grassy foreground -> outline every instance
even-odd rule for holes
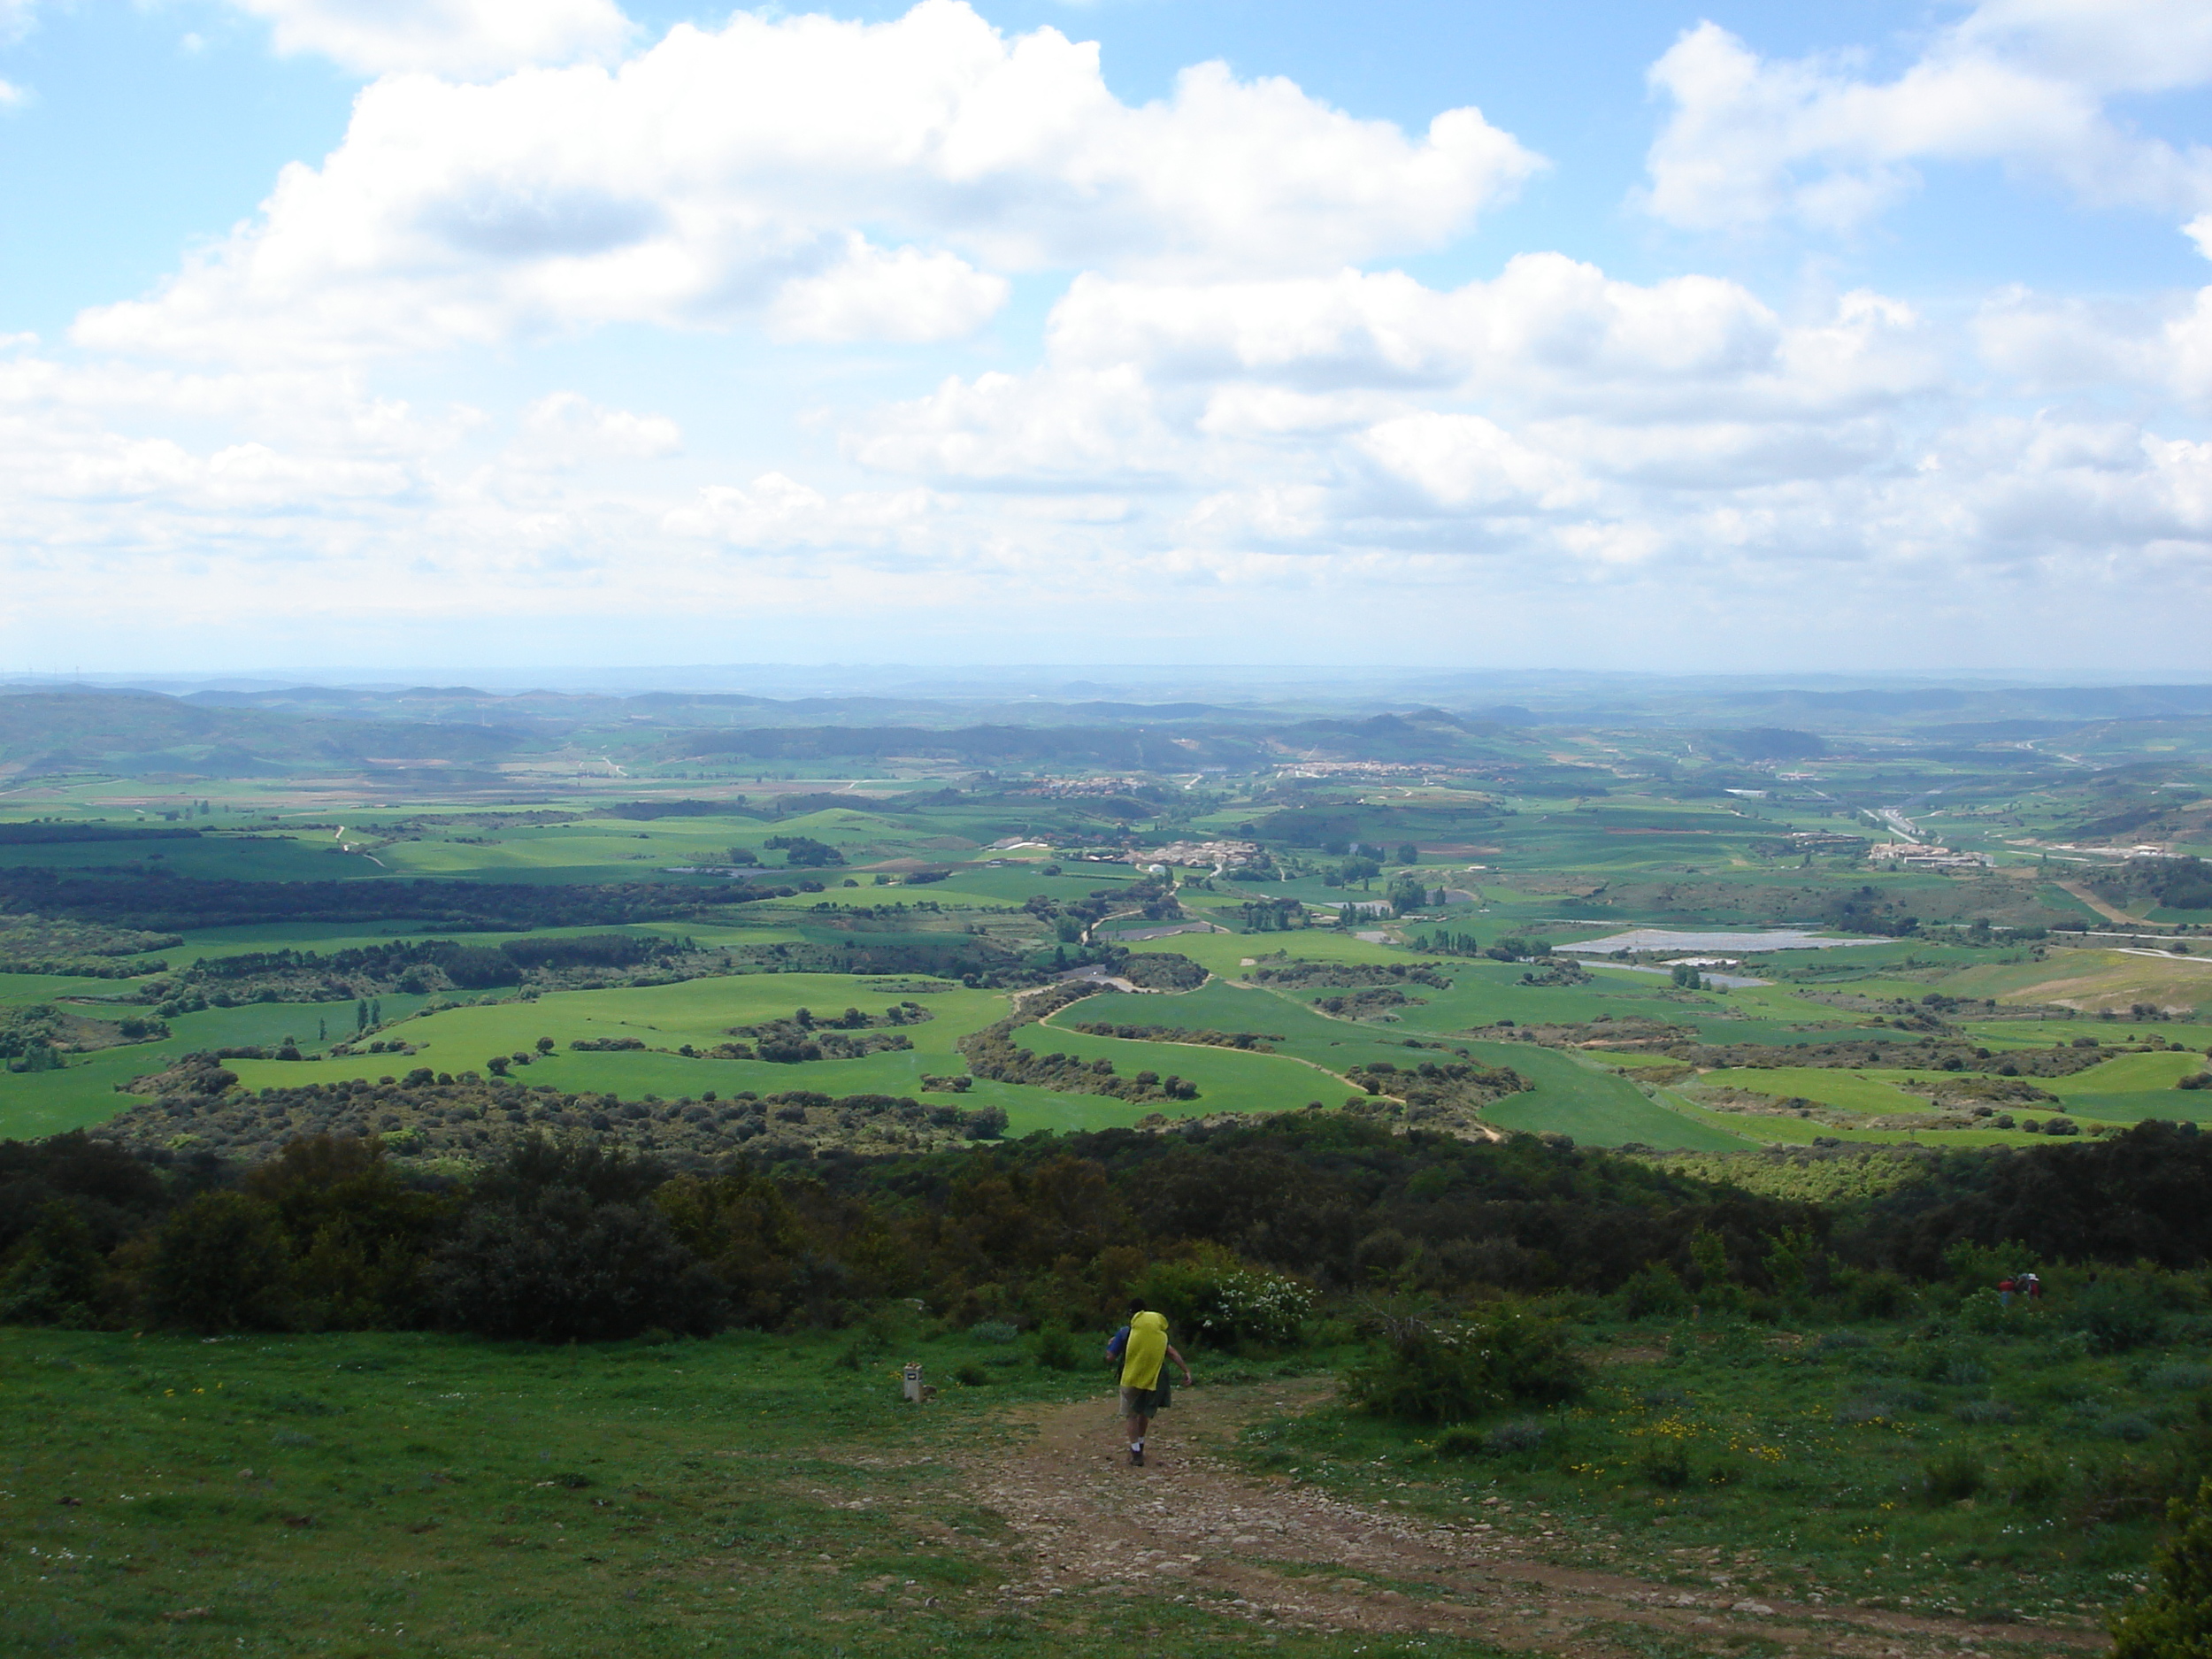
[[[1340,1404],[1248,1426],[1240,1444],[1248,1464],[1437,1518],[1481,1517],[1503,1538],[1586,1568],[1816,1606],[1826,1601],[2023,1626],[2093,1626],[2143,1588],[2169,1490],[2192,1488],[2205,1431],[2204,1320],[2185,1321],[2167,1341],[2101,1354],[2054,1309],[1999,1310],[1993,1293],[1980,1293],[1951,1315],[1792,1328],[1729,1319],[1592,1320],[1575,1333],[1594,1379],[1572,1402],[1426,1431],[1378,1421]]]
[[[1003,1522],[967,1497],[963,1465],[1007,1440],[1010,1407],[1095,1395],[1109,1435],[1107,1396],[1092,1374],[1044,1371],[1015,1345],[736,1333],[709,1340],[543,1349],[419,1335],[188,1338],[0,1328],[0,1378],[12,1430],[0,1460],[0,1651],[12,1653],[417,1655],[1120,1654],[1200,1654],[1235,1644],[1315,1656],[1410,1650],[1416,1640],[1268,1633],[1166,1595],[1023,1609],[998,1594],[1016,1543]],[[913,1354],[947,1386],[925,1409],[901,1405],[894,1363]],[[988,1380],[964,1388],[949,1380],[964,1363]]]

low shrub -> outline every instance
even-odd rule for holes
[[[1076,1371],[1082,1362],[1075,1337],[1064,1325],[1055,1322],[1041,1326],[1036,1333],[1034,1351],[1038,1363],[1048,1370],[1064,1372]]]
[[[1931,1506],[1956,1502],[1973,1497],[1982,1490],[1988,1476],[1980,1457],[1966,1448],[1955,1448],[1937,1455],[1923,1464],[1920,1481],[1920,1497]]]
[[[1911,1299],[1911,1291],[1905,1280],[1893,1272],[1882,1271],[1839,1276],[1844,1281],[1846,1302],[1854,1317],[1864,1319],[1893,1320],[1904,1312]]]
[[[2212,1387],[2212,1367],[2199,1363],[2175,1362],[2155,1367],[2146,1372],[2142,1385],[2148,1388],[2178,1391],[2197,1391]]]
[[[1637,1271],[1622,1286],[1617,1295],[1622,1316],[1630,1319],[1680,1316],[1691,1303],[1690,1293],[1672,1269],[1664,1263],[1652,1263]]]
[[[1488,1449],[1488,1436],[1483,1430],[1460,1424],[1444,1429],[1431,1447],[1432,1455],[1440,1458],[1472,1458],[1485,1454]]]
[[[2131,1275],[2103,1278],[2082,1289],[2069,1310],[2066,1323],[2085,1336],[2093,1353],[2117,1354],[2160,1340],[2169,1312],[2160,1287]]]
[[[1383,1353],[1348,1375],[1347,1395],[1355,1406],[1379,1417],[1415,1423],[1460,1423],[1518,1404],[1549,1404],[1577,1397],[1586,1384],[1586,1371],[1569,1348],[1566,1332],[1557,1322],[1516,1305],[1506,1304],[1457,1324],[1448,1325],[1405,1316],[1386,1318]]]
[[[1547,1436],[1547,1425],[1540,1422],[1528,1420],[1504,1424],[1492,1429],[1485,1439],[1485,1449],[1494,1455],[1504,1455],[1533,1450],[1541,1446]]]
[[[2062,1468],[2039,1456],[2028,1458],[2006,1468],[1994,1486],[2007,1502],[2024,1509],[2040,1510],[2051,1506],[2064,1488],[2066,1478]]]
[[[2012,1329],[2018,1317],[2016,1310],[2007,1307],[1997,1290],[1983,1289],[1974,1292],[1962,1300],[1955,1316],[1961,1327],[1976,1335],[1988,1336]]]
[[[1693,1473],[1686,1448],[1678,1440],[1666,1439],[1653,1443],[1641,1450],[1637,1458],[1638,1471],[1645,1480],[1665,1490],[1678,1490],[1687,1486]]]

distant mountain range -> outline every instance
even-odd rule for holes
[[[205,687],[179,692],[96,687],[0,687],[0,773],[16,778],[92,771],[130,776],[239,778],[419,768],[488,772],[526,758],[650,767],[913,760],[976,769],[1105,768],[1157,773],[1270,768],[1294,763],[1374,762],[1486,769],[1527,782],[1552,770],[1582,771],[1556,749],[1577,733],[1609,733],[1613,758],[1646,749],[1655,760],[1774,765],[1866,749],[1934,758],[1962,755],[2007,766],[2048,764],[2051,739],[2117,743],[2125,727],[2212,720],[2212,686],[1809,687],[1652,680],[1635,696],[1601,695],[1581,708],[1488,703],[1317,710],[1325,685],[1277,702],[935,699],[866,695],[777,699],[738,692],[493,690],[467,687]]]

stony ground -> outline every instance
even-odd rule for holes
[[[1540,1511],[1476,1506],[1464,1523],[1447,1524],[1335,1499],[1286,1478],[1252,1476],[1222,1455],[1244,1417],[1314,1403],[1325,1391],[1310,1383],[1180,1392],[1148,1443],[1147,1468],[1131,1469],[1110,1400],[1038,1409],[1021,1420],[1010,1446],[972,1464],[975,1497],[1005,1519],[1025,1546],[998,1592],[1016,1605],[1038,1605],[1049,1597],[1128,1597],[1202,1601],[1267,1628],[1428,1633],[1590,1658],[1649,1655],[1656,1640],[1691,1653],[1752,1647],[1789,1654],[1919,1659],[1920,1655],[2077,1654],[2109,1646],[2101,1630],[1921,1617],[1889,1610],[1765,1600],[1747,1593],[1721,1563],[1684,1562],[1679,1583],[1577,1567],[1578,1543]]]

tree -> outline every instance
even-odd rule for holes
[[[289,1265],[287,1239],[273,1206],[236,1192],[201,1194],[172,1214],[158,1233],[150,1279],[152,1305],[159,1316],[204,1332],[275,1325],[284,1323]]]
[[[1410,864],[1417,863],[1419,856],[1419,848],[1414,843],[1409,841],[1400,844],[1395,850],[1395,860],[1401,864]]]
[[[0,1275],[0,1320],[14,1323],[36,1323],[79,1325],[90,1324],[104,1264],[86,1221],[74,1204],[55,1199],[42,1206],[37,1220],[4,1275]]]
[[[541,1036],[534,1043],[535,1051],[541,1056],[549,1055],[554,1052],[557,1045],[554,1039],[549,1036]]]
[[[843,864],[846,861],[840,851],[819,840],[802,835],[778,835],[767,839],[764,844],[767,849],[785,850],[787,864],[794,867],[820,867]]]
[[[592,1340],[633,1336],[651,1328],[702,1333],[716,1329],[724,1317],[725,1302],[711,1272],[674,1235],[664,1213],[646,1202],[597,1202],[582,1187],[563,1184],[477,1207],[440,1257],[434,1281],[437,1302],[449,1325],[486,1335],[545,1341]]]
[[[449,1217],[449,1200],[408,1187],[392,1170],[380,1141],[357,1136],[322,1134],[294,1141],[245,1178],[246,1194],[273,1207],[288,1242],[295,1322],[324,1328],[392,1328],[419,1323],[426,1310],[424,1276],[431,1248]]]

